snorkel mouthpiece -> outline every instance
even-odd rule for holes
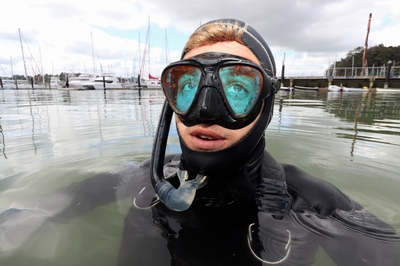
[[[208,177],[200,174],[198,174],[194,180],[188,180],[189,175],[187,171],[178,169],[177,173],[180,183],[180,187],[176,188],[168,181],[165,178],[163,172],[163,165],[169,130],[173,112],[166,100],[165,100],[156,135],[151,160],[151,164],[150,179],[156,193],[160,201],[164,203],[169,209],[176,211],[183,211],[188,209],[193,202],[196,190],[204,186],[207,182]]]
[[[188,172],[183,170],[178,170],[177,174],[180,182],[180,186],[176,189],[169,181],[164,180],[156,184],[155,191],[161,201],[170,209],[176,211],[184,211],[188,209],[192,203],[195,196],[196,190],[202,187],[207,183],[208,177],[200,174],[198,174],[196,178],[188,181]]]

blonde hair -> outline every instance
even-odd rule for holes
[[[219,42],[231,41],[235,41],[243,45],[242,39],[243,33],[247,30],[247,26],[241,26],[238,21],[232,22],[215,21],[211,23],[203,25],[194,32],[189,38],[183,50],[183,55],[195,48]]]

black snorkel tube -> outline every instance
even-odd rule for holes
[[[188,209],[192,203],[197,189],[198,189],[205,185],[207,180],[207,176],[198,174],[196,178],[188,181],[188,173],[184,170],[178,170],[177,174],[180,181],[180,185],[177,189],[169,182],[165,178],[163,172],[165,153],[173,112],[166,99],[165,100],[162,113],[160,117],[159,124],[157,130],[151,158],[150,170],[150,176],[151,182],[160,201],[164,203],[169,209],[176,211],[183,211]]]
[[[150,176],[151,182],[154,188],[155,188],[157,184],[162,182],[166,182],[164,178],[163,171],[163,166],[166,148],[170,126],[172,118],[173,112],[166,99],[165,100],[159,122],[153,147],[151,158],[151,162],[150,167],[151,167]]]

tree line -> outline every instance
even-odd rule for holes
[[[390,46],[386,47],[382,44],[377,45],[367,49],[366,58],[366,67],[380,67],[388,65],[388,61],[392,61],[392,65],[395,66],[396,62],[400,62],[400,46]],[[363,56],[364,52],[364,47],[358,47],[349,51],[345,58],[341,58],[340,61],[337,61],[330,65],[331,70],[334,66],[337,68],[341,68],[362,67]]]

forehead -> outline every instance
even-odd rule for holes
[[[252,53],[250,49],[243,45],[233,41],[229,41],[231,42],[221,42],[215,43],[208,45],[197,47],[189,51],[184,57],[184,59],[187,59],[203,53],[212,52],[219,52],[228,54],[235,55],[245,58],[259,65],[259,61],[256,56]]]

